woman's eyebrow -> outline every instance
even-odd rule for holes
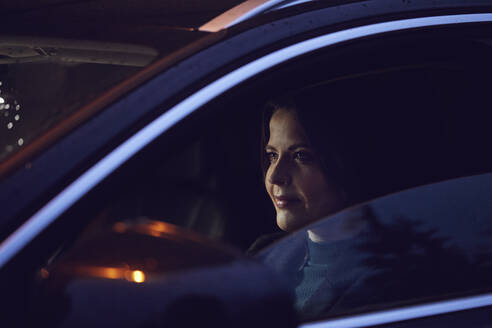
[[[308,144],[304,143],[297,143],[299,144],[294,144],[288,147],[288,148],[290,151],[294,150],[298,148],[311,148]]]
[[[266,145],[265,148],[265,150],[276,150],[276,148],[270,145]]]

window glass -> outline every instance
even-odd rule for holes
[[[296,308],[305,320],[367,310],[373,310],[491,291],[492,281],[492,206],[489,200],[492,195],[492,174],[468,177],[417,188],[369,202],[342,212],[299,231],[260,253],[258,257],[265,263],[285,275],[296,295]]]
[[[491,171],[492,155],[485,151],[491,133],[484,123],[487,105],[483,98],[486,93],[476,78],[482,76],[472,67],[440,64],[401,66],[321,81],[275,96],[265,94],[239,105],[234,92],[197,112],[170,131],[117,173],[96,207],[80,207],[67,215],[71,221],[93,219],[82,236],[86,239],[139,226],[159,227],[159,222],[171,223],[200,232],[213,239],[227,241],[253,254],[288,233],[295,233],[258,256],[287,277],[296,296],[296,307],[304,319],[394,306],[481,291],[490,283],[488,229],[491,176],[482,176],[435,185],[430,183]],[[313,228],[296,230],[321,218],[382,195],[426,184],[431,185],[374,201],[341,213]]]
[[[348,208],[395,192],[457,178],[492,172],[492,153],[488,152],[492,131],[489,127],[488,79],[491,75],[490,46],[486,41],[475,39],[436,38],[431,40],[424,34],[378,40],[366,40],[363,44],[331,49],[287,63],[243,84],[201,108],[172,128],[119,169],[56,222],[66,235],[46,234],[46,242],[57,243],[68,253],[71,245],[84,238],[100,238],[101,234],[147,225],[157,227],[163,222],[185,227],[217,240],[226,241],[253,254],[286,234],[301,230],[260,255],[265,262],[281,271],[291,282],[301,316],[310,318],[431,299],[480,290],[484,285],[473,283],[490,280],[480,274],[488,254],[476,252],[476,245],[467,244],[470,240],[483,241],[476,234],[486,233],[488,178],[463,180],[425,187],[366,204],[322,222],[328,226],[313,234],[304,226]],[[454,274],[433,287],[429,284],[446,272],[459,269],[452,262],[471,268],[465,272],[470,278],[460,282]],[[414,277],[423,288],[408,288],[400,283]],[[362,62],[359,55],[368,51],[372,54]],[[478,223],[465,228],[465,222],[476,219]]]
[[[105,200],[91,207],[83,207],[71,214],[85,220],[90,217],[99,222],[98,228],[113,230],[113,226],[120,223],[130,226],[135,223],[156,222],[166,222],[198,232],[214,240],[227,241],[243,249],[248,247],[257,234],[269,232],[272,223],[264,217],[270,214],[268,201],[264,196],[259,160],[260,117],[258,111],[245,112],[239,109],[234,113],[221,110],[214,112],[197,112],[152,145],[109,180],[107,187],[109,191],[99,195]]]
[[[438,38],[438,30],[434,35],[411,40],[389,38],[371,49],[359,48],[370,53],[361,64],[359,51],[332,50],[331,57],[316,56],[303,86],[290,89],[274,101],[268,119],[264,168],[267,186],[272,185],[269,195],[274,205],[276,224],[285,232],[261,236],[249,250],[253,254],[273,243],[271,247],[259,253],[258,258],[285,276],[296,296],[296,308],[304,320],[382,309],[490,291],[491,252],[490,237],[491,225],[489,199],[490,176],[480,174],[492,171],[492,156],[486,150],[492,138],[488,124],[490,103],[486,86],[492,71],[487,59],[491,53],[488,38],[458,38],[451,42],[448,36]],[[282,160],[282,154],[290,154],[281,143],[294,144],[293,140],[307,140],[315,155],[292,153],[292,161]],[[315,217],[329,217],[311,228],[302,228]],[[345,64],[337,67],[326,65],[326,58]],[[322,171],[322,175],[304,175],[310,165],[310,172]],[[379,196],[410,190],[371,202]],[[301,81],[306,75],[296,75],[291,72],[283,78],[295,76]],[[460,180],[455,178],[476,175],[476,177]],[[286,232],[295,234],[282,239]]]
[[[489,172],[492,168],[492,154],[486,151],[492,136],[487,117],[489,105],[486,81],[492,71],[489,61],[490,47],[484,39],[450,40],[448,36],[431,40],[414,34],[387,40],[370,41],[363,45],[375,53],[367,62],[353,61],[360,54],[351,47],[324,52],[286,64],[236,88],[197,111],[166,133],[112,177],[99,207],[82,207],[82,211],[74,214],[86,220],[96,218],[105,221],[110,227],[117,222],[147,220],[168,222],[200,232],[211,238],[227,241],[245,250],[258,241],[249,251],[254,253],[283,234],[350,206],[405,189],[454,178]],[[283,205],[287,211],[290,204],[306,208],[294,215],[301,219],[290,221],[289,216],[277,216]],[[428,52],[422,54],[416,44],[426,45]],[[292,188],[277,187],[284,183],[291,183]],[[342,61],[340,65],[331,65],[336,60]],[[283,108],[287,113],[282,117]]]

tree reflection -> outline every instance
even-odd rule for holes
[[[483,291],[490,290],[492,285],[492,264],[490,252],[490,246],[484,247],[478,251],[469,250],[459,247],[448,237],[440,235],[437,228],[426,228],[423,221],[398,216],[389,223],[383,224],[371,217],[375,232],[375,237],[370,239],[359,246],[359,251],[366,255],[363,265],[374,272],[365,280],[363,289],[356,292],[366,294],[366,306],[384,303],[397,305],[419,301],[433,300],[448,297]]]

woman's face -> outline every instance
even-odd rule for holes
[[[295,112],[284,109],[278,109],[273,115],[269,124],[270,136],[265,150],[270,163],[266,175],[265,181],[266,189],[276,209],[276,223],[283,231],[292,231],[308,223],[341,209],[344,203],[342,192],[334,184],[329,181],[323,172],[319,161],[309,143],[304,130],[297,118]]]

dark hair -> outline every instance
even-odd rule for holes
[[[348,118],[344,116],[337,104],[332,104],[328,101],[323,101],[323,93],[318,90],[310,90],[309,92],[303,91],[287,96],[278,97],[268,101],[264,107],[262,121],[261,152],[261,162],[264,178],[270,162],[266,156],[265,148],[269,139],[269,124],[272,117],[275,112],[282,109],[294,112],[305,131],[313,149],[320,160],[325,175],[345,192],[347,197],[347,206],[360,200],[362,193],[350,151],[351,137],[345,133],[341,127]]]

